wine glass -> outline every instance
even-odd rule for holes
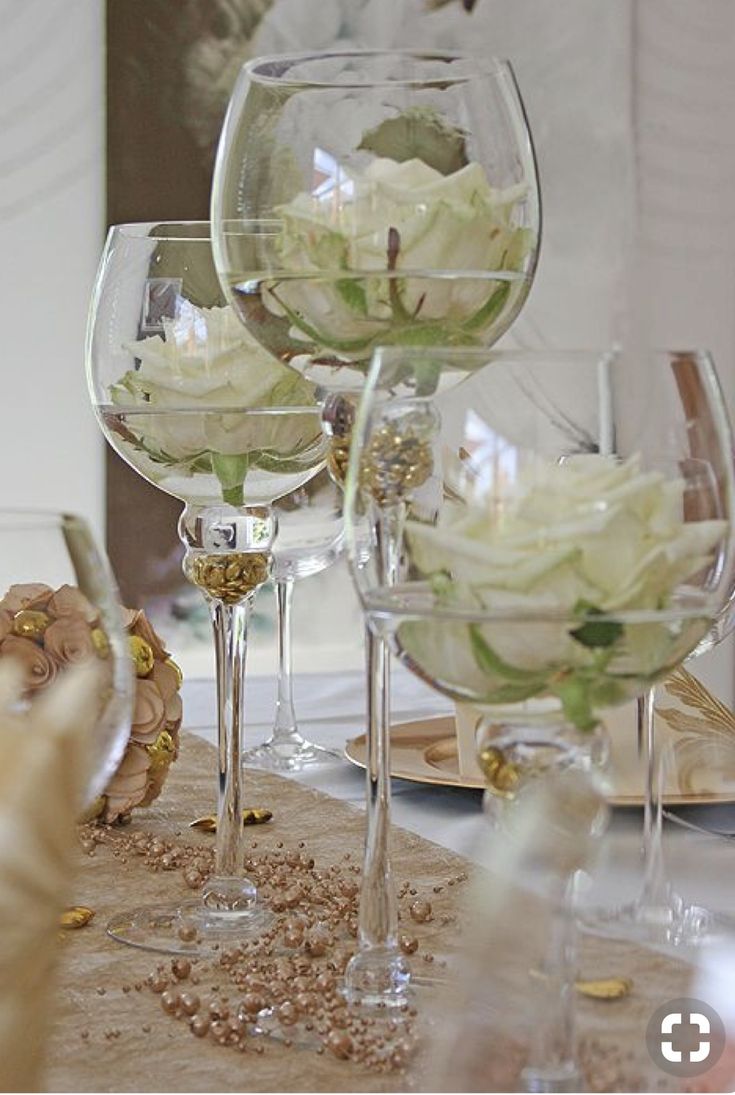
[[[243,67],[229,106],[218,149],[212,195],[215,261],[228,297],[255,338],[315,382],[324,405],[324,425],[330,439],[329,470],[340,483],[346,470],[354,411],[372,350],[378,345],[490,345],[506,331],[526,299],[536,269],[541,225],[540,200],[533,145],[511,66],[494,58],[479,60],[441,51],[347,51],[256,59]],[[369,751],[365,885],[369,888],[372,835],[386,827],[389,810],[388,654],[379,636],[367,636],[370,679],[367,719]],[[397,967],[395,982],[364,997],[390,1003],[401,1001],[404,980]]]
[[[94,733],[88,742],[86,775],[84,782],[84,808],[91,807],[105,788],[123,756],[128,739],[133,697],[132,662],[117,600],[117,592],[108,561],[97,546],[84,519],[65,513],[0,509],[0,664],[18,662],[23,707],[41,697],[53,684],[76,667],[92,664],[98,671],[94,695],[99,708]]]
[[[298,728],[293,695],[292,622],[292,603],[295,583],[301,579],[316,575],[335,563],[342,550],[343,537],[342,496],[325,467],[311,480],[296,491],[273,504],[278,523],[278,533],[273,549],[271,574],[276,589],[278,668],[275,722],[271,736],[261,745],[247,750],[243,756],[244,762],[253,766],[280,771],[298,771],[341,759],[342,753],[321,746],[303,737]]]
[[[217,665],[218,786],[219,793],[214,876],[206,882],[199,901],[137,910],[117,917],[107,929],[114,938],[134,945],[170,952],[204,951],[226,939],[236,940],[263,933],[271,916],[258,900],[255,884],[243,875],[242,773],[241,769],[244,704],[244,674],[249,614],[256,591],[267,578],[276,531],[272,502],[304,486],[324,466],[325,446],[312,384],[264,352],[248,335],[224,300],[213,264],[209,223],[120,225],[110,229],[95,286],[87,338],[87,371],[91,400],[109,444],[144,478],[185,502],[178,531],[185,548],[184,575],[204,593],[212,617]],[[145,514],[141,514],[140,536],[145,537]]]
[[[594,933],[628,938],[651,945],[682,947],[698,947],[711,944],[725,932],[735,932],[735,923],[730,916],[687,901],[674,889],[666,869],[663,844],[663,809],[665,768],[669,753],[657,747],[655,731],[655,688],[650,688],[638,700],[638,734],[642,767],[645,773],[642,855],[643,861],[643,880],[639,893],[633,901],[612,909],[587,909],[583,917],[585,926]],[[729,635],[735,625],[735,586],[727,601],[710,627],[690,655],[692,659],[709,652]]]
[[[515,79],[508,63],[494,58],[478,59],[440,51],[349,51],[259,58],[244,65],[233,92],[219,143],[212,192],[215,262],[229,299],[258,341],[329,389],[343,387],[341,374],[348,366],[364,369],[375,345],[490,345],[507,329],[526,299],[536,267],[540,233],[540,202],[533,147]]]
[[[479,730],[480,759],[491,794],[507,800],[541,772],[579,764],[580,741],[597,727],[603,710],[637,697],[681,663],[709,630],[727,598],[733,581],[733,467],[729,424],[712,362],[701,353],[599,354],[580,352],[496,353],[473,350],[384,349],[376,352],[356,421],[346,489],[346,537],[354,578],[369,625],[412,672],[456,701],[474,703],[486,712]],[[364,889],[356,972],[378,984],[408,976],[396,946],[396,924],[388,914],[390,882],[386,826],[374,833],[372,886]]]

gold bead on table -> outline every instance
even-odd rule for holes
[[[95,914],[94,910],[83,906],[75,906],[66,909],[60,916],[60,926],[64,929],[79,929],[86,926],[93,918]]]

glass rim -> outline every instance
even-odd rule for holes
[[[211,243],[213,237],[212,222],[205,219],[183,219],[179,220],[169,220],[133,221],[111,224],[108,229],[108,236],[119,235],[133,239],[169,242],[192,242]],[[207,234],[173,234],[170,230],[174,227],[193,230],[199,228],[205,230]],[[159,235],[150,235],[150,231],[157,228],[167,229],[170,231]]]
[[[297,51],[281,54],[271,54],[253,58],[243,64],[241,72],[247,75],[251,82],[273,86],[315,89],[343,88],[347,89],[393,87],[428,87],[436,85],[459,86],[479,79],[496,78],[512,69],[508,59],[492,56],[483,58],[459,51],[436,49],[376,49],[334,49],[321,52],[316,50]],[[354,58],[375,59],[385,58],[445,61],[467,61],[475,67],[475,72],[449,75],[445,78],[437,75],[425,78],[407,77],[403,79],[372,79],[336,81],[289,77],[283,75],[299,63],[320,59]]]
[[[613,344],[606,346],[590,347],[508,348],[498,349],[475,346],[436,346],[418,347],[387,345],[375,347],[372,352],[372,363],[379,366],[382,361],[404,360],[419,355],[423,358],[439,357],[451,363],[472,360],[484,361],[487,365],[497,362],[510,364],[515,361],[535,359],[562,364],[580,364],[587,360],[591,365],[603,362],[613,363],[629,355],[641,355],[646,358],[657,357],[664,359],[693,358],[700,364],[713,365],[713,355],[709,347],[664,347],[656,346],[638,347]]]
[[[518,606],[495,609],[471,607],[460,604],[449,606],[435,603],[435,594],[426,594],[426,604],[404,604],[397,608],[394,599],[382,600],[380,588],[362,595],[363,607],[368,614],[380,618],[399,617],[404,621],[419,621],[423,619],[439,619],[457,623],[500,624],[524,626],[531,623],[558,624],[580,627],[587,623],[618,623],[630,625],[688,620],[715,623],[717,616],[716,606],[720,600],[717,590],[704,589],[696,591],[703,603],[685,606],[673,604],[663,608],[612,608],[597,612],[581,612],[575,615],[571,610],[548,608],[535,611]],[[407,596],[420,596],[424,591],[420,589],[414,590],[407,586],[392,586],[392,592],[406,592]]]

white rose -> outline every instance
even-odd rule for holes
[[[684,521],[683,480],[669,480],[657,472],[641,472],[636,458],[625,461],[587,454],[558,463],[534,463],[507,490],[495,489],[491,503],[447,506],[437,527],[410,520],[406,528],[413,562],[448,604],[506,616],[504,622],[457,626],[451,640],[464,649],[449,651],[440,625],[425,628],[403,624],[398,641],[432,675],[446,673],[453,664],[475,662],[466,689],[489,702],[505,702],[543,693],[554,675],[560,680],[581,672],[594,695],[594,672],[599,667],[599,684],[618,675],[655,674],[682,654],[667,626],[654,622],[638,625],[594,622],[596,614],[666,608],[678,586],[713,563],[713,552],[725,532],[725,522],[716,520]],[[485,678],[480,688],[479,668]]]
[[[163,333],[126,344],[125,348],[140,362],[138,369],[127,372],[111,390],[111,401],[121,409],[144,409],[148,414],[129,419],[129,430],[157,458],[185,465],[213,453],[227,456],[246,455],[257,450],[280,455],[298,450],[319,435],[318,422],[314,415],[248,416],[241,412],[265,407],[314,406],[313,388],[302,377],[265,351],[243,327],[230,307],[200,308],[188,304],[175,319],[163,319]]]
[[[446,176],[417,158],[400,163],[388,158],[375,158],[364,172],[341,179],[342,201],[334,202],[332,192],[322,196],[302,193],[277,211],[285,224],[278,257],[284,271],[312,279],[269,281],[263,296],[273,314],[290,318],[292,336],[348,354],[364,353],[372,344],[422,341],[433,343],[470,342],[508,308],[521,282],[455,276],[441,279],[412,276],[423,271],[520,272],[533,242],[533,234],[514,225],[514,209],[528,192],[524,183],[502,191],[492,188],[481,165],[474,162]],[[345,278],[314,281],[314,273],[333,274],[344,270]],[[391,280],[383,275],[388,268],[412,275]],[[366,271],[376,271],[375,276],[348,277]]]

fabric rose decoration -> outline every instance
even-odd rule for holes
[[[285,226],[278,244],[278,262],[291,277],[265,282],[262,300],[271,313],[289,320],[291,338],[347,356],[363,356],[374,345],[467,345],[487,341],[487,330],[511,309],[522,286],[523,263],[535,244],[533,232],[516,226],[513,213],[528,191],[524,183],[502,191],[491,187],[482,166],[474,161],[446,175],[418,158],[402,162],[379,156],[363,172],[341,180],[342,193],[350,199],[335,203],[303,192],[277,211]],[[487,279],[476,276],[420,277],[421,271],[507,271],[508,279]]]
[[[182,719],[181,674],[159,637],[142,611],[122,609],[137,680],[130,738],[123,759],[91,813],[110,823],[124,817],[135,807],[149,804],[161,792],[168,769],[178,752],[178,739]],[[0,659],[13,659],[20,668],[26,699],[31,700],[51,684],[60,671],[93,659],[106,660],[109,655],[109,645],[97,609],[78,588],[66,584],[56,589],[41,583],[14,584],[0,600]]]
[[[406,531],[413,565],[427,578],[439,605],[473,611],[479,621],[467,624],[447,616],[446,622],[403,623],[397,635],[404,653],[435,679],[445,682],[458,697],[488,704],[517,703],[540,695],[557,695],[569,719],[584,728],[596,724],[595,708],[619,703],[640,691],[638,680],[655,678],[691,650],[708,626],[705,610],[680,621],[626,621],[624,613],[666,609],[681,584],[712,567],[716,548],[726,529],[721,520],[684,521],[684,480],[668,479],[657,471],[643,472],[636,457],[623,461],[590,453],[557,463],[538,462],[520,475],[509,490],[497,486],[488,505],[478,499],[446,504],[437,526],[409,520]],[[496,622],[479,622],[484,612],[503,617]]]
[[[314,387],[293,370],[265,351],[247,332],[230,307],[197,308],[186,301],[175,319],[163,318],[163,333],[125,344],[139,364],[110,388],[110,399],[115,408],[147,411],[122,425],[111,417],[107,425],[147,458],[150,478],[159,479],[161,467],[175,467],[181,474],[209,473],[219,477],[225,501],[242,504],[244,479],[251,468],[298,456],[321,439],[315,415],[246,415],[241,412],[258,408],[315,406]]]
[[[123,609],[123,620],[126,627],[137,678],[130,737],[124,756],[97,806],[98,815],[107,823],[124,820],[134,808],[146,806],[156,799],[162,790],[170,765],[178,755],[182,710],[180,691],[182,680],[181,673],[143,611]]]

